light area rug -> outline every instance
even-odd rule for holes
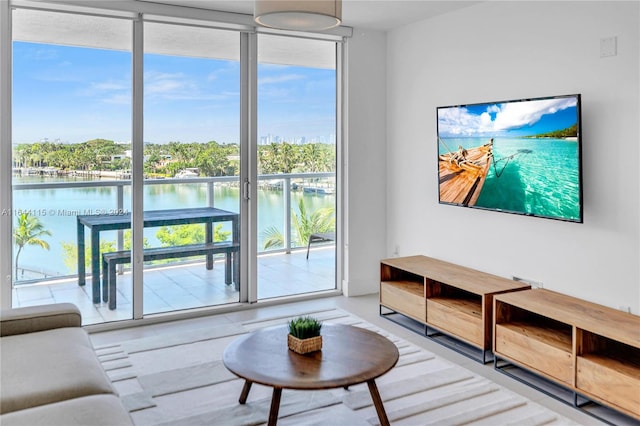
[[[226,369],[221,360],[225,347],[240,335],[268,326],[285,324],[291,317],[281,316],[261,320],[198,328],[185,332],[168,332],[158,336],[138,339],[96,348],[96,352],[136,425],[263,425],[268,418],[272,388],[254,384],[246,404],[240,406],[238,399],[244,382]],[[398,347],[400,356],[397,366],[376,380],[390,422],[394,425],[570,425],[574,422],[485,378],[386,332],[359,318],[339,309],[307,312],[327,323],[347,324],[372,330],[388,338]],[[344,389],[313,391],[283,390],[278,425],[375,425],[379,423],[367,386],[363,384]]]

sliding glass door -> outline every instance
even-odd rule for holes
[[[144,229],[144,242],[147,252],[159,254],[158,259],[150,258],[144,265],[144,314],[149,314],[230,303],[239,301],[239,279],[238,268],[240,209],[239,185],[240,165],[240,34],[236,31],[161,23],[144,22],[144,214],[177,209],[173,223],[164,213],[162,223]],[[193,255],[191,250],[200,246],[211,247],[211,255]],[[171,252],[172,258],[162,259],[163,248]]]
[[[337,86],[336,63],[336,43],[332,42],[270,35],[258,35],[258,135],[257,148],[258,168],[257,245],[258,249],[257,298],[263,299],[335,289],[336,194],[336,100]]]
[[[100,252],[123,250],[128,233],[113,231],[100,232],[99,250],[92,249],[91,228],[79,223],[86,216],[121,215],[127,211],[131,195],[129,173],[131,125],[132,20],[23,9],[16,9],[13,13],[12,191],[13,253],[12,306],[25,306],[56,302],[72,302],[81,307],[85,324],[131,317],[131,299],[121,297],[121,310],[117,312],[108,310],[100,284],[99,261]]]

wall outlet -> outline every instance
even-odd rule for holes
[[[399,245],[395,245],[393,254],[395,258],[399,256],[399,250],[400,252]]]
[[[600,38],[600,57],[602,58],[616,56],[617,54],[617,36],[610,36],[612,37]]]
[[[543,288],[543,283],[541,282],[531,280],[515,276],[512,276],[513,280],[527,284],[528,284],[533,288]]]
[[[619,310],[624,312],[631,313],[631,308],[630,306],[620,305],[618,307]]]

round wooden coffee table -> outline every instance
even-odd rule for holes
[[[391,341],[376,333],[362,328],[346,325],[322,324],[323,349],[309,354],[300,355],[288,349],[287,344],[288,327],[286,325],[268,328],[247,334],[232,342],[225,350],[223,356],[224,365],[238,377],[246,380],[239,399],[240,405],[246,402],[252,383],[274,387],[268,424],[275,425],[277,421],[282,389],[313,390],[347,387],[366,382],[379,418],[381,425],[389,424],[375,381],[376,378],[384,374],[394,367],[399,357],[398,349]]]

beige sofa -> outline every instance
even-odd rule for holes
[[[75,305],[67,303],[2,310],[0,314],[0,422],[1,426],[24,425],[133,425],[128,412],[123,405],[98,359],[87,334],[81,326],[81,314]]]

